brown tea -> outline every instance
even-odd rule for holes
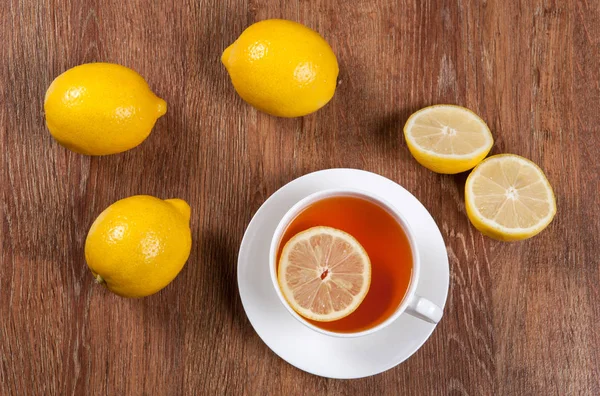
[[[359,307],[347,317],[331,322],[319,322],[306,319],[314,325],[325,330],[343,333],[357,332],[367,330],[385,321],[394,313],[402,301],[408,289],[412,272],[412,254],[408,238],[399,223],[382,207],[365,199],[346,196],[337,196],[323,199],[310,205],[297,215],[288,225],[280,242],[277,257],[278,264],[283,247],[295,234],[316,226],[327,226],[343,230],[356,238],[366,251],[371,261],[371,284],[367,295]]]

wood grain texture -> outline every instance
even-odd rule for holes
[[[378,395],[600,395],[600,181],[600,2],[592,0],[460,1],[423,0],[367,1],[183,0],[171,3],[140,0],[8,0],[0,5],[2,61],[0,99],[2,208],[0,284],[0,395],[82,395],[277,394]],[[274,355],[254,332],[243,312],[236,285],[236,257],[245,227],[264,200],[285,183],[308,172],[333,167],[352,167],[376,172],[400,183],[425,204],[439,225],[449,250],[451,285],[444,318],[429,341],[405,363],[380,375],[352,381],[329,380],[301,372]],[[530,158],[544,169],[556,192],[559,213],[549,229],[533,239],[519,243],[500,243],[481,236],[467,221],[463,199],[464,175],[444,176],[431,173],[411,159],[400,130],[411,112],[435,103],[453,103],[469,107],[486,119],[497,141],[492,153],[511,152]],[[95,285],[83,259],[83,242],[94,217],[115,200],[136,194],[184,198],[192,207],[193,250],[187,265],[174,282],[158,295],[139,300],[122,299]],[[293,19],[317,30],[328,40],[339,58],[341,83],[332,102],[315,114],[299,119],[278,119],[255,111],[237,96],[219,59],[222,51],[252,22],[273,17]],[[170,106],[144,144],[123,154],[97,158],[78,155],[59,146],[44,127],[43,94],[54,77],[72,66],[91,61],[116,62],[136,69]]]

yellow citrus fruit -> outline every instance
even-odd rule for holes
[[[339,69],[336,57],[328,43],[316,32],[301,24],[286,20],[272,19],[258,22],[247,28],[232,45],[225,49],[221,59],[229,73],[232,82],[237,92],[245,101],[262,111],[279,117],[294,117],[303,116],[319,109],[329,102],[335,91]]]
[[[489,157],[479,164],[471,173],[467,179],[465,189],[466,210],[471,223],[484,234],[495,239],[507,241],[521,240],[534,236],[547,227],[554,217],[556,212],[556,206],[554,194],[551,186],[543,172],[538,166],[529,160],[513,154],[502,154]]]
[[[483,160],[492,148],[493,140],[490,130],[484,121],[470,110],[463,107],[452,105],[435,105],[419,110],[410,116],[404,127],[404,133],[408,148],[415,159],[423,166],[435,172],[445,174],[455,174],[469,170]]]
[[[191,234],[189,223],[191,211],[189,206],[185,201],[178,199],[163,200],[150,196],[140,195],[126,198],[113,203],[99,215],[90,228],[85,245],[85,256],[87,264],[97,281],[116,294],[126,297],[144,297],[157,292],[169,284],[182,269],[189,256],[191,247]]]
[[[284,247],[279,261],[278,280],[283,295],[293,309],[299,314],[312,320],[326,322],[337,320],[347,316],[357,309],[367,295],[371,280],[371,264],[367,253],[357,240],[346,232],[330,227],[317,226],[299,233],[289,240]]]
[[[138,145],[148,137],[157,119],[166,113],[167,103],[153,93],[146,82],[138,73],[121,65],[106,63],[90,63],[74,67],[59,75],[50,85],[45,96],[44,107],[47,126],[53,137],[62,145],[78,153],[90,155],[106,155],[126,151]]]

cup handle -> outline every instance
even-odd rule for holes
[[[429,300],[416,294],[412,296],[412,297],[407,308],[406,312],[413,316],[426,321],[430,323],[436,324],[441,320],[443,313],[442,309],[434,303]]]

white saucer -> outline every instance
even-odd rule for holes
[[[269,267],[269,248],[272,236],[278,223],[283,216],[296,202],[317,191],[335,188],[359,188],[376,194],[401,210],[415,233],[422,263],[421,276],[416,293],[429,299],[443,309],[446,301],[449,284],[449,270],[447,253],[442,236],[432,217],[421,203],[411,194],[393,181],[379,175],[361,170],[347,169],[329,169],[308,174],[289,183],[274,193],[259,209],[248,226],[241,244],[238,259],[238,286],[244,309],[254,329],[269,348],[287,362],[300,369],[319,376],[344,379],[357,378],[378,374],[395,366],[407,359],[429,338],[436,326],[404,313],[389,326],[374,334],[357,338],[337,338],[318,333],[307,328],[289,314],[278,298],[271,282]]]

